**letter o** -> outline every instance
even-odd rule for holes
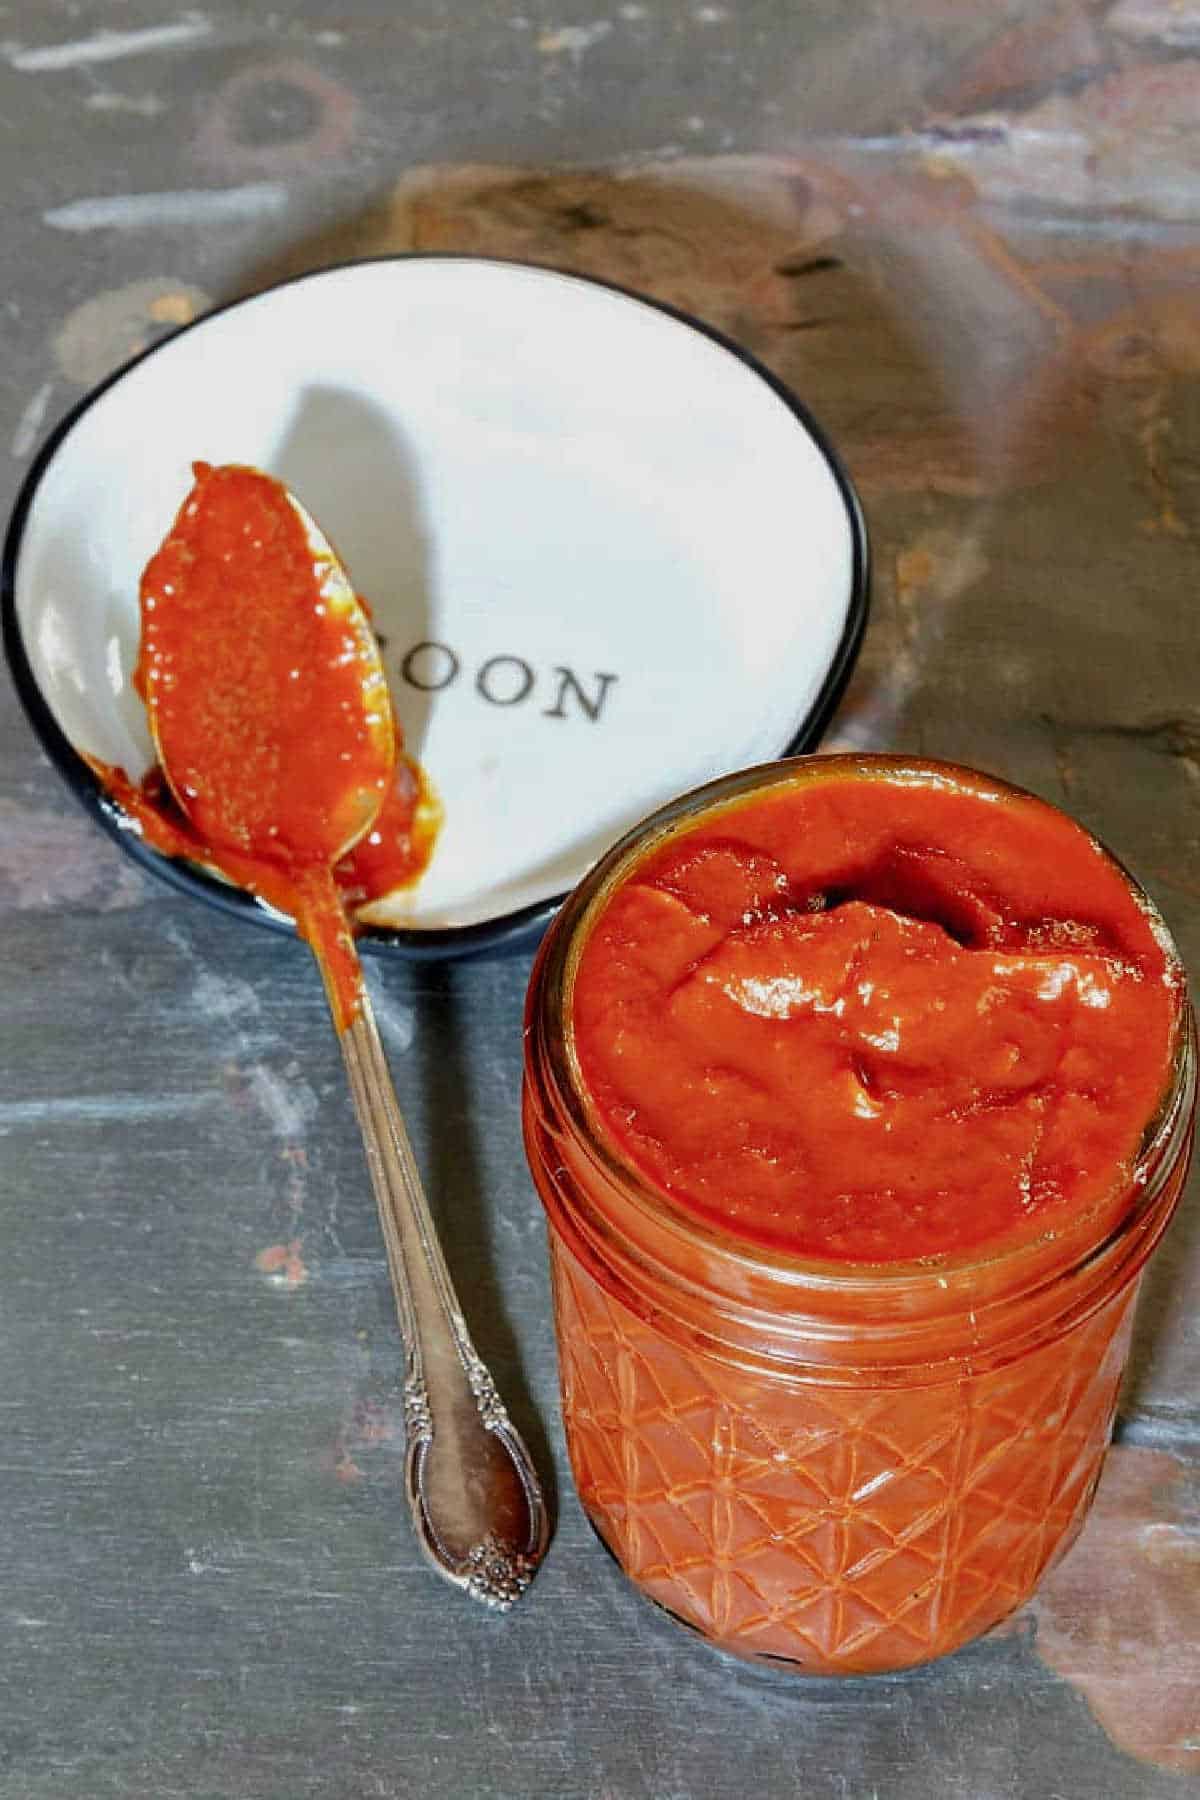
[[[455,653],[447,646],[435,641],[422,641],[411,648],[406,654],[400,666],[401,677],[409,685],[426,692],[439,691],[452,683],[460,672],[460,662]],[[427,652],[438,652],[445,660],[445,672],[440,679],[423,679],[416,673],[416,660]]]
[[[476,676],[475,686],[480,695],[491,704],[501,706],[511,706],[526,699],[534,684],[533,668],[521,658],[509,655],[498,655],[487,660],[479,669]],[[517,678],[519,684],[513,692],[506,694],[493,692],[491,684],[492,673],[505,665],[519,672]]]

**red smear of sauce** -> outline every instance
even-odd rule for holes
[[[374,651],[334,579],[335,565],[315,550],[283,484],[251,468],[195,464],[195,483],[167,537],[144,571],[140,590],[142,630],[135,684],[147,705],[160,756],[170,770],[171,786],[158,766],[136,785],[120,770],[94,763],[109,792],[156,850],[209,865],[296,920],[298,929],[321,953],[340,1028],[356,1013],[362,980],[343,906],[378,896],[414,881],[429,861],[437,822],[420,770],[396,751],[397,735]],[[373,811],[369,847],[342,856]]]
[[[1042,803],[953,780],[854,776],[800,782],[723,808],[653,851],[607,898],[586,941],[575,973],[570,1024],[582,1085],[599,1130],[644,1178],[701,1218],[742,1238],[804,1256],[849,1261],[896,1261],[969,1251],[1048,1226],[1098,1200],[1128,1173],[1164,1088],[1180,999],[1178,975],[1122,873],[1076,824]]]
[[[374,824],[353,850],[336,865],[335,876],[344,900],[351,908],[363,906],[415,881],[428,865],[441,824],[441,810],[421,766],[402,752],[397,758],[394,779]]]

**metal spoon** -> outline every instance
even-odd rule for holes
[[[296,917],[320,967],[346,1067],[380,1219],[405,1351],[406,1490],[419,1545],[441,1576],[494,1609],[507,1610],[529,1585],[548,1544],[548,1512],[531,1459],[472,1343],[437,1237],[368,997],[352,933],[332,868],[372,826],[383,800],[379,784],[351,786],[329,829],[335,836],[320,867],[307,873]],[[363,719],[382,768],[389,771],[395,759],[395,734],[378,647],[356,595],[327,540],[294,496],[289,495],[323,575],[322,598],[329,612],[355,633],[362,670]],[[146,704],[160,764],[181,808],[188,813],[188,794],[172,778],[171,757],[149,684]],[[173,681],[187,680],[188,671],[176,670]]]

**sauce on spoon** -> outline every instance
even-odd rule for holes
[[[119,769],[99,769],[108,789],[156,850],[208,863],[270,905],[293,916],[309,943],[323,945],[340,1029],[354,1016],[357,979],[343,908],[413,882],[427,864],[437,831],[437,810],[419,768],[401,753],[377,646],[358,600],[321,532],[279,481],[249,467],[195,464],[195,482],[166,539],[147,566],[141,582],[141,648],[134,682],[147,707],[160,765],[136,786]]]

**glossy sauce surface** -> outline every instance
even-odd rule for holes
[[[1125,1181],[1163,1089],[1180,998],[1177,972],[1123,875],[1082,830],[1052,808],[971,779],[897,774],[800,779],[724,808],[653,850],[604,901],[578,959],[571,1001],[572,1045],[584,1094],[600,1134],[652,1184],[707,1222],[754,1242],[813,1258],[883,1263],[965,1252],[1047,1229]]]
[[[228,850],[295,870],[332,863],[378,809],[393,775],[395,752],[389,703],[374,649],[331,560],[314,547],[282,484],[251,468],[197,465],[195,484],[165,541],[144,571],[141,584],[141,642],[135,684],[147,703],[157,747],[173,788],[199,838],[218,852]]]

